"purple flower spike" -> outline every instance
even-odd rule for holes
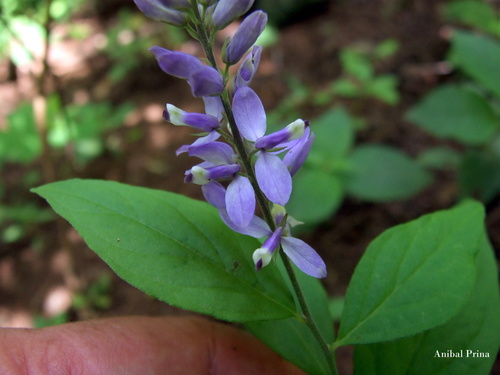
[[[240,66],[237,73],[235,80],[235,91],[242,87],[249,85],[254,76],[259,64],[262,50],[262,46],[254,46],[251,51],[247,56]]]
[[[265,241],[261,247],[255,250],[252,257],[255,264],[256,270],[259,270],[263,267],[267,266],[271,262],[274,251],[279,246],[283,229],[282,227],[278,227]]]
[[[171,104],[167,104],[166,109],[163,114],[163,118],[167,121],[171,122],[173,125],[182,126],[190,126],[201,130],[205,132],[209,132],[219,127],[219,121],[214,117],[210,115],[197,113],[190,113],[186,112]]]
[[[266,116],[264,108],[258,96],[253,90],[248,87],[244,87],[238,90],[237,90],[233,98],[233,110],[236,124],[242,136],[246,139],[254,142],[265,134],[266,128]]]
[[[324,278],[327,274],[325,264],[321,258],[314,249],[301,240],[291,237],[282,237],[281,244],[284,252],[300,270],[307,274],[316,278]]]
[[[198,97],[204,97],[216,95],[220,93],[224,90],[224,86],[223,79],[219,72],[213,68],[208,66],[203,66],[202,68],[196,71],[188,78],[188,82],[191,87],[193,96]]]
[[[265,28],[267,21],[267,14],[260,10],[254,12],[244,19],[234,36],[227,46],[225,53],[225,57],[224,62],[232,65],[237,63],[241,58],[256,41]]]
[[[315,135],[310,130],[310,128],[307,128],[297,144],[287,152],[283,159],[283,161],[288,168],[292,176],[295,174],[305,161],[310,151]]]
[[[217,4],[214,11],[212,16],[214,24],[219,30],[224,28],[236,19],[247,12],[253,4],[255,0],[220,0]]]
[[[255,164],[255,170],[256,176],[259,186],[269,200],[274,203],[283,206],[287,203],[290,197],[292,189],[292,178],[286,166],[278,156],[262,151],[258,152],[258,158]]]
[[[250,182],[247,177],[238,175],[234,179],[228,186],[225,198],[226,208],[230,220],[238,227],[244,227],[248,226],[254,215],[256,202],[255,199],[254,191]]]
[[[177,9],[184,8],[189,8],[190,4],[189,0],[134,0],[137,7],[147,16],[155,20],[162,21],[177,26],[182,26],[186,20],[186,15],[187,14]]]
[[[189,54],[177,51],[171,51],[161,47],[155,46],[149,49],[154,55],[161,69],[166,73],[173,76],[184,79],[188,79],[192,74],[205,66],[199,59]]]

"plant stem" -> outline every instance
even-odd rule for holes
[[[257,200],[267,223],[273,231],[277,228],[272,216],[269,203],[259,186],[247,151],[235,121],[231,106],[227,89],[226,88],[220,96],[229,125],[234,138],[234,143],[241,160],[246,173],[254,189]],[[332,375],[338,374],[333,356],[328,344],[322,335],[311,313],[289,258],[285,255],[283,251],[280,251],[280,255],[291,282],[307,325],[319,344],[328,363]],[[193,7],[195,15],[198,21],[196,27],[198,38],[203,48],[208,60],[214,69],[219,69],[210,42],[210,38],[204,25],[204,22],[197,8]]]

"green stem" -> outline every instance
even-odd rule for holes
[[[235,121],[227,90],[225,90],[220,96],[234,140],[234,144],[242,162],[245,171],[254,189],[256,197],[265,219],[273,232],[277,228],[272,216],[270,206],[267,199],[259,187],[249,156]],[[338,374],[331,351],[326,341],[322,335],[310,311],[290,260],[281,250],[280,255],[296,295],[307,325],[319,344],[326,358],[330,368],[330,373],[334,375]],[[194,9],[195,16],[198,20],[196,28],[198,38],[211,65],[216,69],[218,69],[209,36],[204,26],[203,20],[197,8]]]

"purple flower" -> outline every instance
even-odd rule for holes
[[[277,156],[262,150],[257,153],[257,160],[255,164],[255,172],[259,186],[268,199],[272,202],[281,205],[285,205],[291,196],[292,186],[291,176],[286,166],[281,159]],[[265,135],[266,127],[266,115],[262,104],[256,93],[248,87],[244,87],[237,90],[233,98],[233,108],[236,124],[242,136],[246,139],[252,142],[256,142]]]
[[[244,19],[237,31],[227,46],[224,56],[224,62],[232,65],[237,63],[241,58],[256,41],[265,28],[267,21],[267,14],[259,10],[254,12]]]
[[[182,110],[178,108],[171,104],[167,104],[165,109],[163,113],[163,118],[167,121],[171,122],[173,125],[182,126],[190,126],[196,128],[205,132],[209,132],[219,127],[219,120],[215,117],[207,114],[193,113],[189,113]]]
[[[223,29],[233,21],[239,17],[247,12],[253,4],[255,0],[220,0],[216,5],[215,9],[212,16],[214,24],[217,29]]]
[[[248,86],[253,78],[258,67],[260,60],[262,50],[262,46],[254,46],[251,51],[247,56],[240,66],[236,75],[235,82],[235,91],[242,87]]]
[[[178,26],[182,26],[185,22],[187,17],[186,13],[178,9],[189,8],[190,4],[189,0],[134,0],[135,3],[140,10],[147,16],[155,20],[161,21]]]
[[[310,151],[315,135],[311,132],[309,127],[305,129],[303,136],[299,140],[286,154],[283,159],[283,161],[287,166],[289,170],[292,177],[304,163]]]
[[[326,266],[324,262],[316,251],[302,240],[292,237],[282,235],[283,231],[283,227],[278,227],[273,233],[269,229],[268,236],[261,247],[255,250],[252,257],[254,261],[257,271],[271,262],[275,250],[280,245],[285,253],[301,271],[311,276],[318,278],[327,277]]]
[[[191,88],[193,96],[198,97],[210,96],[220,94],[224,89],[223,78],[217,70],[213,68],[203,64],[200,60],[193,56],[186,53],[175,51],[171,51],[167,49],[156,46],[149,49],[155,56],[161,69],[168,74],[179,78],[186,79]]]
[[[270,232],[269,227],[262,219],[254,215],[252,216],[248,225],[242,226],[237,225],[230,217],[226,208],[226,189],[217,181],[210,181],[208,184],[202,185],[202,191],[206,200],[211,204],[218,209],[221,218],[229,228],[239,233],[257,238],[263,238]]]

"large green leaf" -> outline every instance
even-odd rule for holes
[[[445,85],[436,89],[430,93],[419,103],[411,109],[407,116],[409,121],[413,122],[427,131],[440,138],[448,138],[460,141],[466,144],[475,145],[483,143],[489,140],[494,133],[500,130],[500,120],[484,97],[468,89],[454,85]]]
[[[500,42],[490,37],[465,31],[455,30],[453,33],[449,58],[452,64],[456,66],[473,78],[484,87],[490,90],[498,96],[500,96],[500,76],[499,72],[500,60]]]
[[[469,298],[476,279],[476,270],[474,259],[479,249],[482,232],[484,212],[482,206],[475,202],[467,202],[455,208],[427,215],[411,222],[389,229],[372,242],[356,268],[346,295],[345,304],[340,326],[337,345],[360,344],[387,341],[416,334],[425,330],[444,324],[460,311]]]
[[[293,363],[310,375],[321,375],[329,373],[329,364],[325,358],[320,346],[304,321],[293,318],[283,320],[261,321],[246,324],[247,329],[267,345],[289,361]],[[327,307],[328,299],[324,289],[319,281],[299,271],[294,267],[299,282],[312,315],[318,327],[328,344],[334,342],[333,322]],[[280,260],[278,263],[283,273],[285,272]],[[291,283],[288,288],[292,288]]]
[[[122,278],[145,292],[173,305],[186,309],[214,316],[220,319],[243,322],[266,319],[282,319],[295,315],[294,302],[276,267],[268,267],[256,273],[251,258],[252,251],[260,246],[255,239],[237,234],[228,229],[219,218],[216,210],[206,203],[170,193],[106,181],[76,179],[48,184],[33,190],[48,201],[56,212],[69,221],[82,236],[90,247]]]
[[[342,181],[336,175],[317,169],[312,169],[308,167],[303,167],[294,178],[294,184],[292,194],[290,200],[287,205],[287,212],[296,219],[305,223],[307,227],[315,225],[331,217],[340,205],[344,196]]]
[[[500,347],[500,300],[498,282],[498,273],[492,249],[484,235],[482,245],[476,257],[477,277],[474,288],[464,309],[447,323],[438,327],[412,337],[384,343],[357,346],[355,352],[355,373],[362,375],[418,375],[422,374],[457,375],[488,375]],[[449,350],[462,356],[458,357],[444,357],[441,353],[449,354]]]
[[[364,200],[375,201],[388,201],[408,198],[420,191],[431,182],[431,175],[417,163],[399,150],[385,146],[375,145],[365,145],[359,147],[354,150],[350,157],[352,166],[351,171],[352,175],[347,182],[347,193]]]

